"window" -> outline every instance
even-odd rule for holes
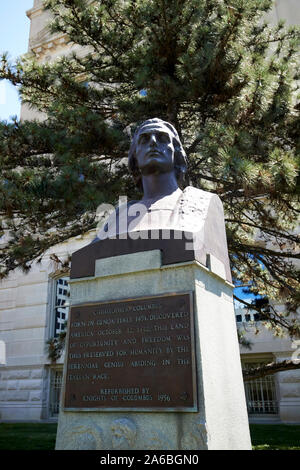
[[[69,277],[64,276],[59,278],[52,278],[50,285],[51,293],[49,308],[50,317],[48,335],[49,333],[49,339],[57,338],[66,328],[66,322],[68,317],[69,307]],[[59,413],[60,396],[61,392],[63,377],[63,367],[52,363],[49,369],[49,380],[48,385],[49,389],[48,414],[49,418],[57,418]]]
[[[54,313],[54,329],[53,336],[56,337],[65,330],[65,326],[68,315],[69,305],[69,286],[68,282],[69,278],[67,277],[63,277],[55,280],[55,290]]]
[[[50,417],[57,417],[59,413],[60,396],[62,387],[63,373],[62,369],[55,368],[50,370],[50,394],[49,407]]]
[[[250,310],[246,309],[239,309],[238,312],[240,313],[236,313],[236,322],[239,323],[249,323],[261,321],[260,314]]]
[[[274,375],[270,375],[262,378],[256,379],[245,383],[245,392],[247,404],[248,414],[251,415],[271,415],[278,414],[278,402],[277,398],[276,389],[275,379]],[[246,369],[257,367],[264,364],[262,363],[243,363],[243,368]]]

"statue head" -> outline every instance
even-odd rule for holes
[[[138,187],[142,189],[142,173],[138,161],[140,156],[136,153],[139,151],[139,143],[142,136],[153,133],[160,135],[165,136],[168,141],[169,145],[164,142],[163,137],[161,142],[158,142],[158,149],[167,147],[168,155],[173,161],[172,167],[174,170],[179,186],[183,186],[184,184],[187,171],[187,158],[176,129],[169,123],[157,118],[153,118],[145,121],[138,127],[133,137],[128,156],[128,167]]]

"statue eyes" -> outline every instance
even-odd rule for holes
[[[147,142],[149,140],[149,136],[147,134],[143,134],[139,137],[138,142],[139,144],[143,144]]]
[[[138,142],[139,144],[143,144],[148,143],[151,139],[154,134],[155,137],[157,142],[162,143],[168,143],[170,142],[170,138],[168,134],[163,132],[157,132],[155,133],[145,133],[140,136]]]
[[[167,143],[170,142],[170,138],[168,134],[164,133],[157,133],[156,135],[158,140],[163,143]]]

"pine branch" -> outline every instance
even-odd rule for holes
[[[300,369],[300,362],[296,363],[290,360],[285,360],[278,363],[274,362],[254,368],[243,370],[243,376],[244,382],[247,382],[265,377],[265,376],[272,375],[279,372],[283,372],[291,370],[296,370]]]
[[[288,232],[280,232],[276,230],[270,228],[266,228],[265,226],[261,224],[261,225],[244,221],[242,217],[239,219],[235,219],[227,218],[226,216],[225,221],[228,223],[232,223],[236,224],[241,225],[241,223],[246,226],[252,227],[260,230],[262,234],[265,233],[273,236],[277,238],[288,240],[297,243],[299,243],[300,241],[299,237]],[[248,216],[245,214],[241,214],[241,216],[245,215],[246,218]]]

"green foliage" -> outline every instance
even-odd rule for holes
[[[300,426],[294,425],[282,425],[260,424],[251,424],[250,427],[252,445],[254,450],[300,450],[300,437],[299,439]]]
[[[42,451],[53,450],[55,449],[55,445],[57,429],[57,423],[0,423],[0,449],[8,451],[15,450],[29,450],[34,451],[38,450]]]
[[[65,348],[66,332],[67,331],[63,331],[56,337],[51,338],[48,340],[46,342],[47,351],[48,359],[50,359],[52,363],[55,363],[61,356]]]
[[[298,257],[296,228],[299,218],[299,121],[297,52],[299,44],[299,30],[295,27],[286,28],[282,22],[273,28],[263,21],[263,16],[272,6],[271,0],[108,0],[90,2],[80,0],[45,0],[45,6],[53,15],[52,32],[64,35],[71,42],[84,48],[84,54],[75,52],[52,63],[40,63],[31,54],[12,64],[3,56],[0,69],[0,78],[7,79],[20,88],[20,93],[24,103],[43,113],[43,122],[0,123],[1,198],[0,203],[2,230],[9,234],[8,243],[1,249],[2,277],[17,266],[28,270],[32,260],[41,255],[49,246],[95,227],[95,208],[102,202],[116,203],[118,194],[127,194],[129,198],[139,197],[124,164],[129,145],[130,134],[140,122],[151,117],[160,117],[173,123],[179,132],[188,156],[190,180],[194,186],[217,193],[223,201],[226,218],[228,243],[235,284],[250,284],[251,291],[274,300],[283,296],[287,305],[287,313],[293,313],[299,304],[299,277],[294,261]],[[290,333],[299,334],[299,324],[295,321]],[[282,326],[290,329],[285,317]]]
[[[54,450],[57,430],[57,423],[0,423],[0,449],[3,450]],[[253,450],[300,450],[300,443],[299,438],[300,426],[292,425],[250,424],[250,431]]]

